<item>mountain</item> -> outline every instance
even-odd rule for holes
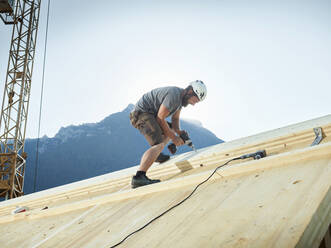
[[[38,191],[108,173],[130,167],[139,164],[141,156],[149,146],[143,135],[140,134],[138,130],[132,127],[129,120],[129,114],[135,105],[130,104],[121,112],[115,113],[110,115],[103,120],[97,123],[91,123],[75,126],[62,127],[56,135],[52,138],[45,136],[39,140],[38,151],[39,162],[36,181],[34,179],[36,161],[37,139],[27,139],[25,143],[25,150],[28,155],[25,176],[25,194],[33,192],[34,184],[36,182],[36,191]],[[181,120],[181,128],[187,131],[193,141],[196,148],[200,148],[224,142],[216,137],[213,133],[202,127],[201,122],[189,120]],[[178,149],[177,154],[190,151],[190,147],[183,146]],[[164,153],[170,154],[165,147]]]

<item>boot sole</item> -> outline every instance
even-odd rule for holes
[[[154,182],[146,184],[131,184],[131,188],[134,188],[132,189],[136,188],[148,185],[158,183],[161,181],[156,181],[158,182]]]

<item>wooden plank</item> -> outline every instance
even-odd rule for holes
[[[0,217],[0,223],[26,218],[27,219],[42,218],[48,216],[56,215],[93,206],[97,204],[103,204],[146,195],[157,192],[164,191],[198,183],[202,181],[210,175],[212,171],[208,171],[202,173],[181,178],[175,180],[162,182],[154,185],[147,186],[133,190],[132,189],[107,195],[100,196],[59,206],[42,211],[38,209],[18,214],[14,216],[8,216],[8,215]],[[223,178],[233,177],[234,176],[252,173],[280,166],[288,166],[297,163],[301,161],[331,157],[331,143],[321,145],[307,148],[258,160],[250,161],[223,169],[221,174]],[[214,180],[220,176],[216,176],[210,179]]]
[[[259,170],[254,173],[239,174],[226,178],[218,177],[204,185],[187,201],[127,240],[121,247],[158,247],[162,248],[175,247],[222,247],[226,248],[241,247],[294,247],[300,238],[319,203],[330,187],[328,179],[330,175],[330,157],[310,160],[299,160],[291,165],[276,166],[266,170]],[[0,232],[7,235],[0,235],[0,243],[5,247],[38,247],[68,247],[72,248],[99,247],[110,247],[131,232],[137,229],[188,195],[192,189],[192,184],[181,187],[113,202],[106,203],[93,208],[77,210],[57,215],[34,219],[20,220],[0,225]],[[299,192],[305,192],[304,196]]]
[[[326,248],[331,248],[331,224],[330,224],[328,229],[324,237],[325,247]]]
[[[331,189],[329,186],[329,189],[323,200],[321,202],[318,208],[314,213],[307,227],[295,248],[300,248],[309,247],[314,248],[314,247],[318,248],[325,235],[326,234],[331,223]],[[331,161],[329,165],[331,169]]]

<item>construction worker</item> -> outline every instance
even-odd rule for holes
[[[185,143],[179,136],[183,130],[180,130],[179,120],[181,109],[189,104],[194,105],[198,102],[205,99],[207,92],[205,84],[202,81],[198,80],[189,84],[187,88],[183,89],[178,87],[165,87],[157,88],[145,94],[139,99],[130,115],[131,124],[143,134],[151,147],[143,154],[138,170],[132,178],[132,188],[138,187],[159,182],[159,179],[152,180],[146,176],[146,172],[154,162],[159,162],[161,163],[167,161],[170,157],[161,152],[170,140],[177,146],[181,146]],[[171,115],[171,123],[167,122],[166,118]]]

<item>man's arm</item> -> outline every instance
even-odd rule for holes
[[[170,112],[162,103],[161,105],[158,112],[157,118],[156,118],[158,123],[162,129],[165,135],[171,139],[176,146],[179,146],[184,144],[183,140],[179,137],[175,135],[177,134],[174,132],[169,128],[168,124],[165,119],[170,113]]]
[[[181,134],[180,125],[180,121],[179,123],[181,109],[177,110],[172,116],[172,127],[177,134],[179,135]]]

